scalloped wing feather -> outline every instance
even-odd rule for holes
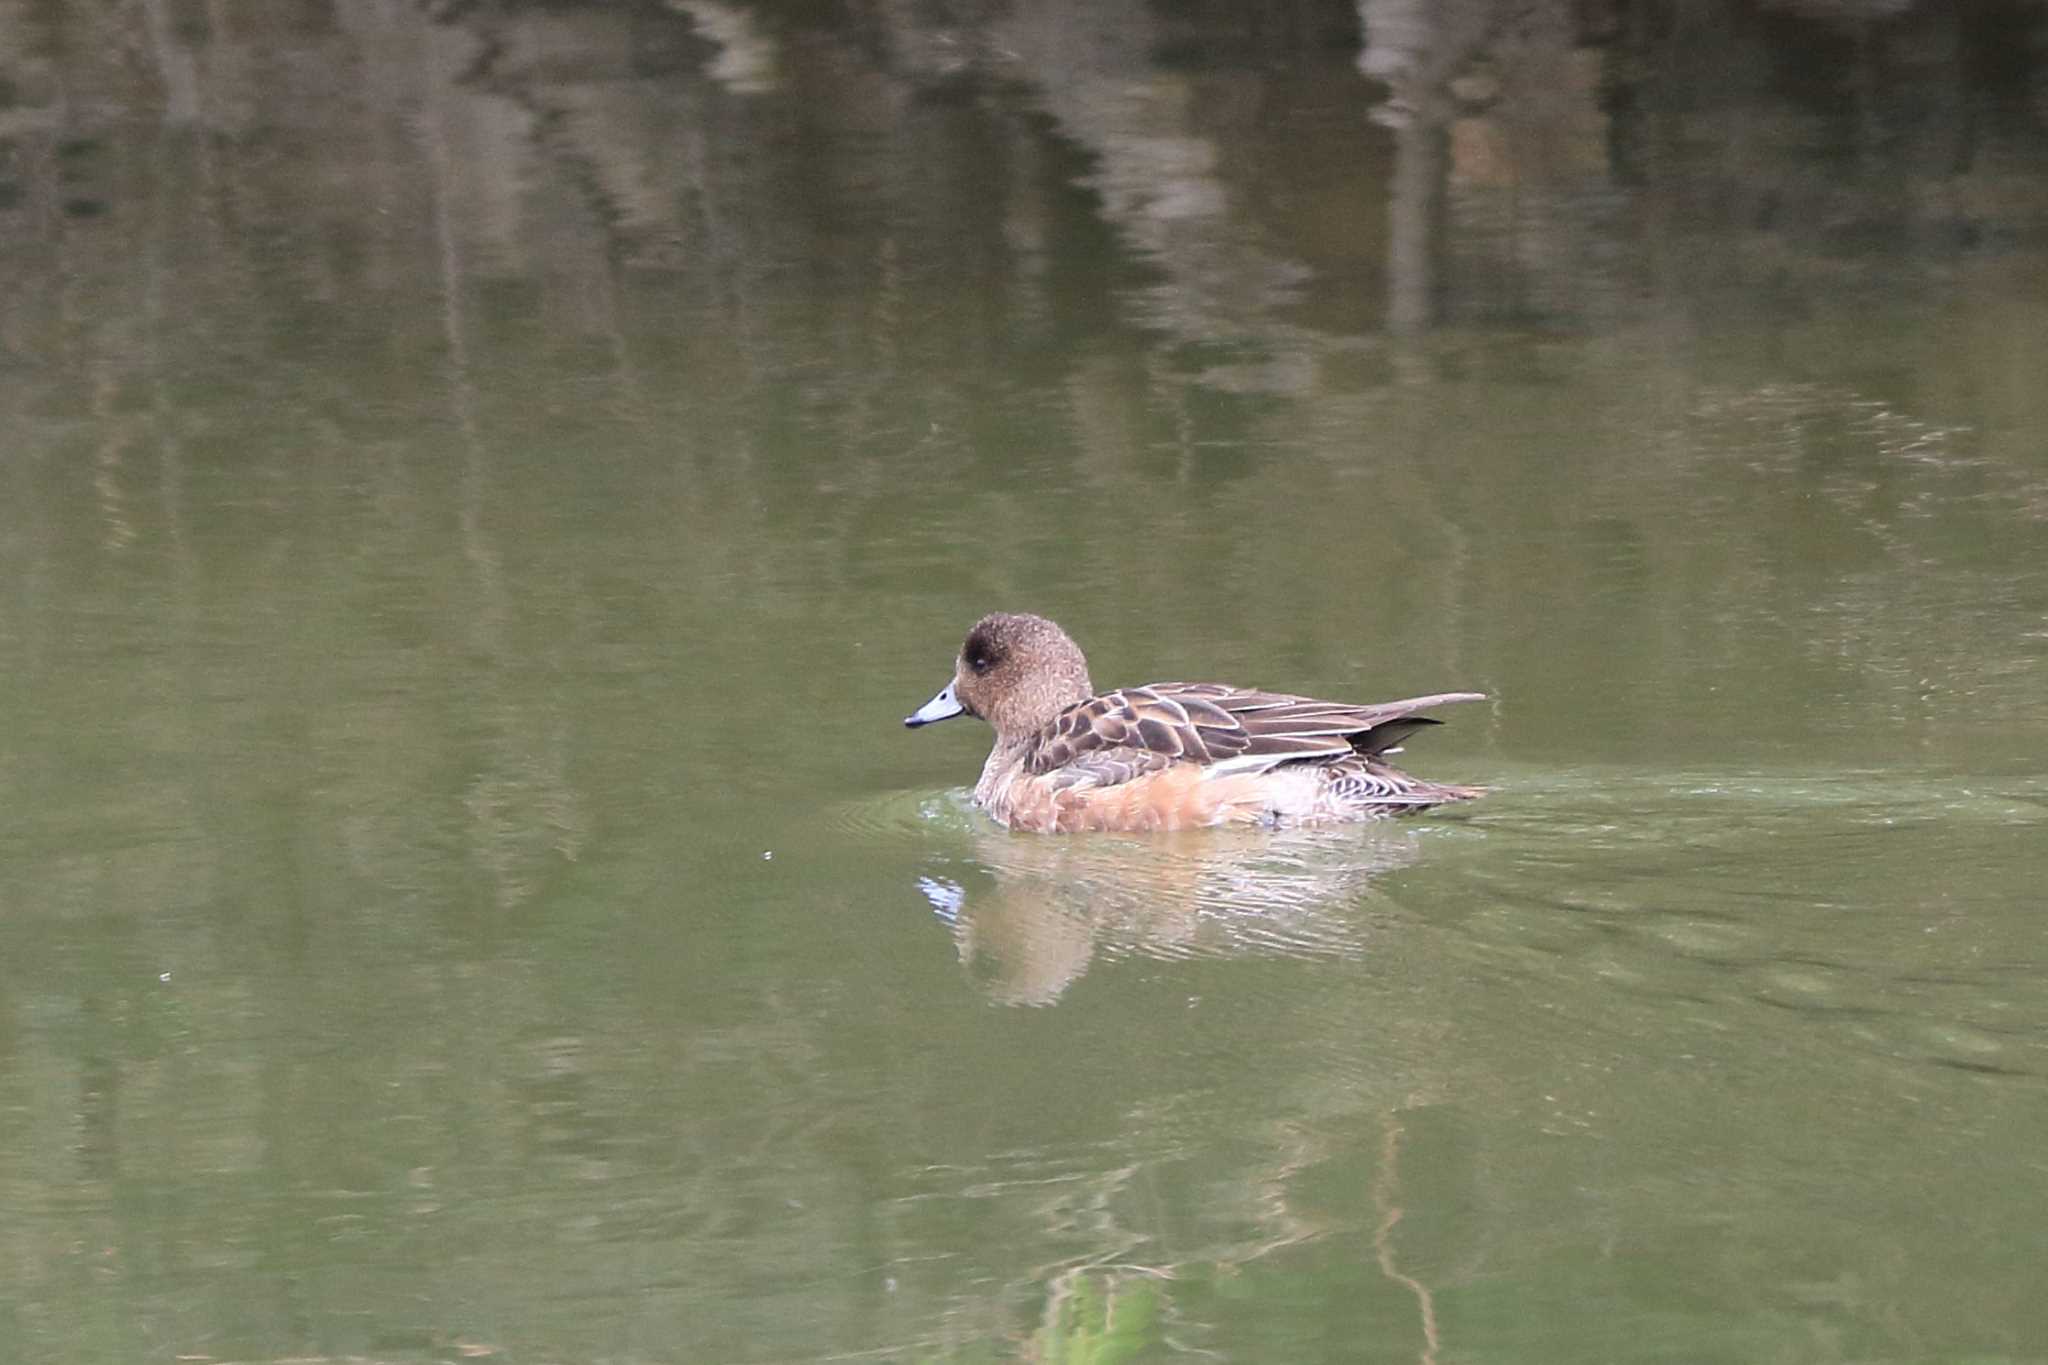
[[[1048,791],[1060,792],[1089,787],[1106,787],[1120,785],[1171,766],[1178,760],[1171,755],[1128,746],[1088,752],[1046,774],[1043,779]]]
[[[1383,754],[1424,725],[1438,723],[1412,714],[1437,705],[1483,698],[1475,693],[1446,693],[1376,704],[1353,705],[1216,684],[1160,683],[1103,693],[1069,708],[1046,727],[1033,743],[1025,759],[1026,771],[1038,776],[1078,768],[1075,781],[1108,786],[1180,761],[1206,767],[1215,775],[1256,772],[1297,760]]]

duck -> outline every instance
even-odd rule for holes
[[[1413,733],[1440,722],[1417,713],[1440,706],[1486,699],[1482,692],[1450,692],[1370,704],[1343,703],[1219,683],[1163,682],[1097,693],[1081,650],[1059,625],[1037,614],[999,612],[982,617],[967,633],[948,684],[903,721],[910,729],[965,715],[987,721],[995,739],[971,800],[1002,826],[1026,832],[1157,831],[1240,824],[1288,828],[1407,814],[1484,795],[1486,789],[1420,780],[1384,762]]]

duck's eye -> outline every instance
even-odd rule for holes
[[[986,674],[997,663],[1001,652],[996,643],[978,632],[970,636],[963,648],[963,658],[969,670],[978,675]]]

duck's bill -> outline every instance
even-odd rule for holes
[[[961,715],[965,713],[965,707],[957,700],[954,683],[950,683],[922,707],[904,719],[905,727],[914,728]]]

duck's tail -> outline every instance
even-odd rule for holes
[[[1378,760],[1350,761],[1331,770],[1328,796],[1339,807],[1355,807],[1364,812],[1393,814],[1419,810],[1451,802],[1471,799],[1487,794],[1487,788],[1426,781]]]
[[[1486,695],[1475,693],[1445,693],[1380,704],[1367,709],[1377,717],[1370,727],[1348,736],[1352,747],[1361,755],[1369,759],[1397,752],[1405,740],[1420,730],[1443,723],[1433,718],[1412,713],[1455,702],[1484,700]]]

